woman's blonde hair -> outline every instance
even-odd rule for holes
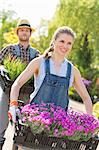
[[[52,52],[54,51],[54,47],[53,43],[56,39],[57,41],[57,38],[61,35],[59,34],[64,34],[65,33],[72,36],[74,40],[76,38],[76,34],[71,28],[66,26],[61,26],[63,27],[59,27],[55,32],[52,38],[49,48],[46,50],[45,51],[43,55],[44,55],[44,58],[48,58],[51,57]]]

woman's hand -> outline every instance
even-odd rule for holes
[[[12,125],[12,123],[16,123],[16,106],[10,106],[8,114],[9,120],[11,123]]]
[[[11,123],[16,123],[16,110],[18,106],[18,102],[15,100],[11,100],[10,103],[9,111],[8,112],[8,116]]]

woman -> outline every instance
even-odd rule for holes
[[[16,115],[15,108],[18,106],[17,101],[19,93],[20,88],[34,75],[35,81],[35,90],[30,96],[30,103],[32,104],[33,102],[37,103],[41,103],[42,101],[46,103],[53,103],[62,107],[66,109],[67,111],[69,100],[68,95],[68,91],[70,86],[73,86],[81,97],[84,103],[85,103],[86,111],[88,114],[92,114],[92,104],[91,99],[88,93],[84,84],[83,84],[81,76],[79,70],[71,63],[65,58],[69,52],[70,52],[74,42],[75,37],[75,33],[73,32],[71,28],[64,26],[57,29],[52,39],[50,48],[47,50],[45,52],[41,57],[36,58],[32,61],[30,63],[20,76],[18,77],[12,86],[11,90],[10,99],[10,112],[12,115],[13,120],[15,123],[15,113]]]

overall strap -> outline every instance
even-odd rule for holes
[[[31,53],[34,53],[32,52],[33,50],[30,46],[29,48],[29,61],[33,60],[32,59],[32,55],[35,55]]]
[[[29,61],[30,61],[36,57],[38,56],[39,52],[38,50],[30,46],[29,49]]]
[[[72,67],[70,63],[68,62],[67,66],[67,70],[66,77],[68,80],[68,86],[69,88],[71,74],[71,67]]]
[[[37,50],[31,47],[29,47],[29,61],[30,61],[34,58],[35,58],[38,52]],[[21,51],[19,45],[17,44],[18,45],[14,45],[15,49],[15,53],[19,58],[21,55]]]
[[[46,74],[50,74],[50,66],[49,59],[45,59],[45,70]]]

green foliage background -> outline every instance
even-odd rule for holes
[[[49,46],[51,38],[54,32],[58,27],[63,26],[65,25],[70,27],[76,32],[77,36],[72,50],[69,56],[69,58],[73,63],[75,65],[78,67],[83,77],[87,79],[92,81],[91,87],[87,87],[89,92],[92,97],[95,95],[99,98],[99,86],[96,85],[96,81],[99,76],[99,1],[97,0],[87,0],[89,1],[83,0],[60,0],[58,5],[57,6],[55,13],[52,19],[48,21],[42,19],[38,29],[38,36],[36,37],[32,37],[30,41],[32,46],[38,49],[43,53],[45,49]],[[16,13],[13,11],[2,11],[4,12],[0,12],[0,21],[2,25],[1,24],[0,31],[0,49],[1,49],[5,46],[11,43],[15,43],[18,41],[16,36],[14,32],[14,28],[16,27],[16,22],[17,22],[19,18],[13,19],[13,15]],[[74,93],[74,91],[71,90],[71,93]],[[47,31],[45,30],[47,27]]]

